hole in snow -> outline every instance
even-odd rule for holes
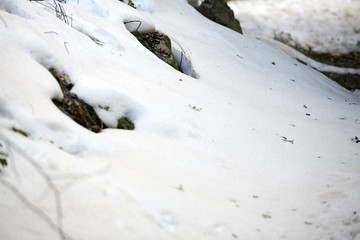
[[[77,123],[91,131],[96,133],[100,132],[107,127],[100,118],[92,106],[91,106],[81,99],[75,94],[70,91],[74,85],[67,74],[61,73],[54,68],[50,68],[49,71],[52,74],[59,84],[63,93],[63,99],[53,99],[54,104],[64,113]],[[118,121],[117,128],[122,129],[132,130],[135,128],[134,123],[130,121],[127,117],[121,117]],[[101,108],[109,112],[110,108],[106,106]]]

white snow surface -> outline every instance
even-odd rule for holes
[[[360,51],[360,0],[293,0],[233,0],[228,2],[229,6],[233,9],[235,15],[240,21],[244,34],[250,36],[263,39],[264,38],[276,39],[292,46],[297,46],[317,52],[336,53],[347,53],[353,51]]]
[[[281,51],[225,28],[206,19],[184,0],[134,0],[137,10],[117,0],[69,0],[60,4],[71,18],[70,25],[60,20],[52,9],[39,3],[20,0],[0,0],[0,151],[7,154],[8,167],[1,167],[0,180],[0,239],[12,240],[31,239],[83,239],[90,240],[109,239],[275,239],[360,239],[360,144],[354,141],[355,136],[360,137],[360,96],[358,92],[349,92],[320,73],[299,63]],[[115,126],[118,118],[125,116],[135,122],[135,131],[106,128],[102,133],[92,133],[71,120],[53,104],[52,99],[62,97],[60,87],[48,70],[51,66],[68,74],[75,85],[72,91],[92,106],[108,125]],[[141,21],[140,31],[160,30],[172,39],[174,54],[183,51],[184,61],[191,67],[193,77],[182,74],[163,62],[142,46],[129,31],[136,29],[138,25],[132,21]],[[28,138],[11,129],[19,129],[30,134]]]

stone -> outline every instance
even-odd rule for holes
[[[77,97],[77,95],[69,92],[65,92],[62,100],[53,99],[54,104],[64,113],[76,122],[82,126],[96,133],[100,132],[106,127],[98,116],[93,108],[82,100]]]
[[[231,29],[242,34],[242,28],[241,30],[240,22],[235,18],[234,13],[224,0],[206,0],[202,2],[200,6],[195,8],[200,12],[200,13],[209,19],[215,22]]]
[[[75,94],[70,91],[74,85],[67,74],[58,72],[55,68],[50,68],[49,70],[59,84],[63,93],[63,98],[59,100],[60,99],[52,99],[53,103],[65,114],[80,125],[84,127],[93,132],[98,133],[107,127],[100,118],[97,114],[94,108],[81,99]],[[135,126],[133,122],[126,117],[121,117],[123,118],[118,119],[118,124],[117,129],[135,130]],[[110,110],[110,106],[98,106],[106,111]]]
[[[79,99],[77,95],[71,92],[73,86],[68,75],[63,73],[59,73],[56,69],[52,68],[49,70],[58,82],[60,86],[63,93],[63,99],[59,100],[57,99],[53,99],[53,103],[65,114],[82,126],[96,133],[100,132],[106,127],[93,108],[88,104],[81,99]]]
[[[148,32],[142,33],[136,31],[132,33],[139,41],[144,46],[153,53],[159,58],[174,68],[179,71],[181,71],[172,53],[171,48],[171,41],[169,37],[157,31],[152,32]]]

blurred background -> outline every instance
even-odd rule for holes
[[[235,16],[239,21],[244,35],[261,41],[265,41],[281,49],[297,59],[301,62],[320,71],[349,90],[354,91],[360,88],[360,0],[228,0],[227,3],[234,12]]]

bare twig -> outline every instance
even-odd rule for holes
[[[136,32],[138,32],[138,30],[140,27],[142,23],[140,20],[134,20],[130,21],[125,21],[124,24],[130,24],[128,23],[138,22],[139,24],[135,31]]]
[[[63,21],[67,24],[70,25],[70,23],[65,10],[61,4],[59,4],[63,2],[66,3],[66,0],[28,0],[31,2],[33,1],[43,6],[51,9],[55,11],[56,15],[59,19]]]
[[[174,40],[173,40],[180,48],[181,50],[180,55],[181,53],[180,60],[179,65],[178,63],[180,70],[182,66],[182,62],[184,57],[187,58],[186,56],[186,52],[185,51],[178,41]],[[177,50],[176,50],[176,51],[180,52]]]
[[[70,54],[67,47],[68,42],[64,41],[64,46],[66,50],[66,51],[70,56]]]
[[[58,35],[58,33],[54,31],[48,31],[43,33],[48,34],[54,34]]]
[[[183,50],[181,53],[181,57],[179,65],[180,70],[181,69],[183,56]]]

